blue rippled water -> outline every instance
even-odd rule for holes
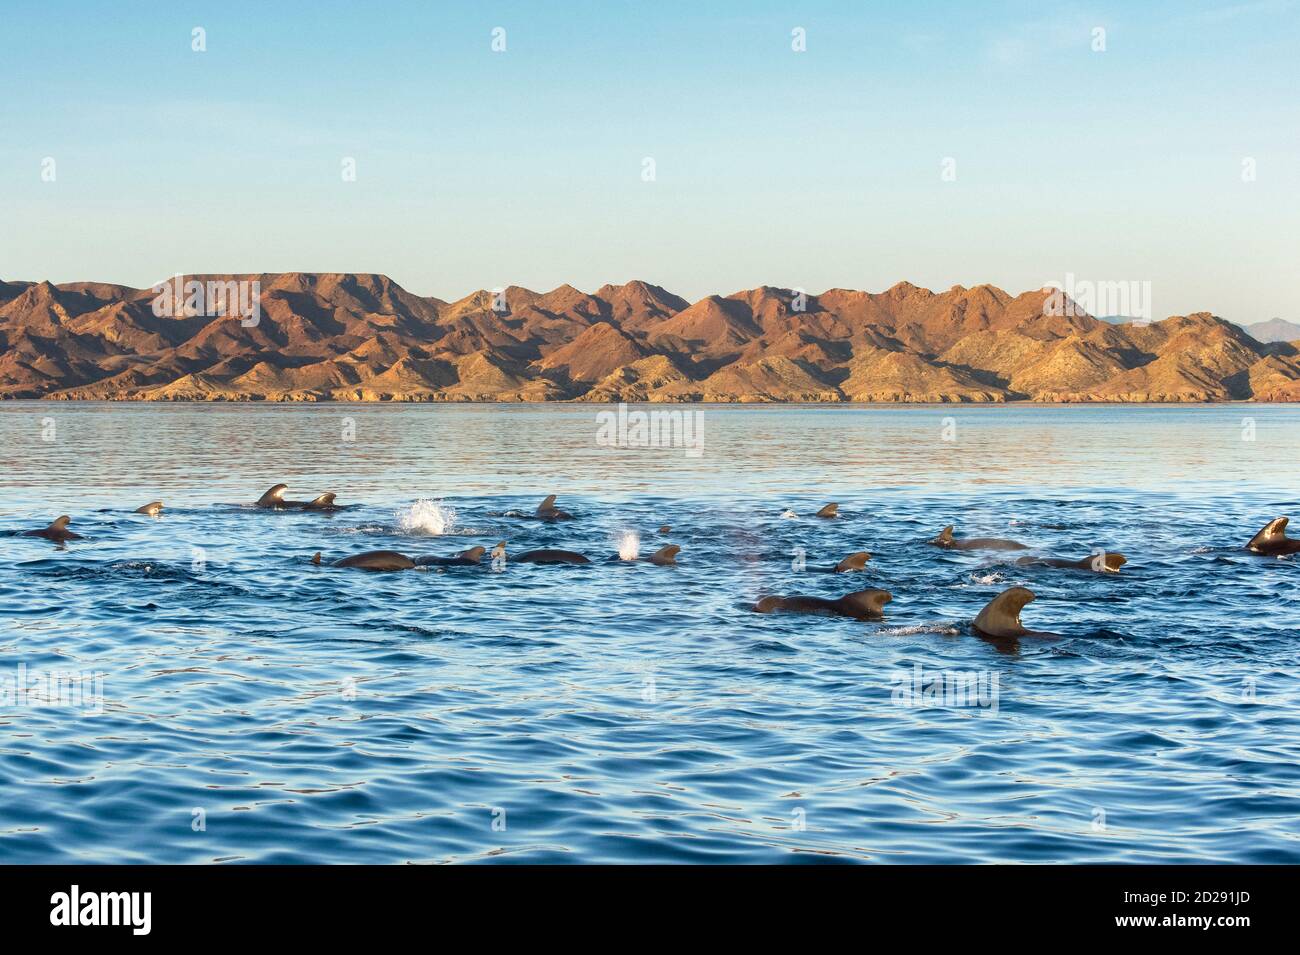
[[[26,530],[66,512],[85,539],[60,548],[38,538],[0,537],[0,762],[0,861],[9,862],[1300,862],[1300,706],[1296,695],[1300,559],[1255,558],[1241,547],[1272,516],[1300,516],[1300,409],[1285,407],[703,407],[703,452],[598,445],[596,408],[564,406],[0,405],[1,527]],[[310,565],[309,557],[387,548],[410,554],[451,554],[477,543],[568,547],[604,559],[634,532],[643,557],[666,540],[683,546],[678,565],[507,566],[376,574]],[[1079,558],[1103,546],[1130,558],[1119,576],[1015,566],[1015,554],[942,552],[923,543],[949,522],[964,536],[1017,537],[1038,553]],[[754,614],[748,608],[763,593],[835,595],[870,585],[893,592],[885,622]],[[968,623],[991,596],[1015,583],[1037,593],[1023,620],[1062,636],[996,645],[972,635]],[[345,509],[329,515],[263,512],[246,506],[279,480],[299,499],[332,489]],[[59,670],[85,677],[83,698],[18,697],[17,678]],[[917,676],[975,676],[981,695],[907,702]],[[578,519],[554,525],[519,519],[549,492]],[[819,570],[862,548],[874,554],[865,573],[848,578]],[[154,498],[167,504],[156,520],[130,511]],[[830,500],[842,505],[838,521],[810,516]]]

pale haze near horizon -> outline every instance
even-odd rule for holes
[[[87,3],[6,3],[0,110],[0,279],[105,281],[143,287],[173,273],[382,272],[415,293],[454,300],[476,289],[518,284],[543,291],[567,283],[586,290],[639,277],[689,299],[761,286],[881,290],[903,280],[937,290],[990,283],[1016,293],[1051,281],[1150,282],[1154,317],[1206,310],[1245,324],[1277,317],[1298,320],[1300,189],[1300,14],[1289,0],[1202,2],[1084,5],[926,3],[904,10],[882,3],[667,3],[651,6],[490,4],[288,5],[272,11],[246,3],[150,3],[101,9]],[[494,28],[505,29],[505,52],[492,51]],[[194,28],[205,30],[206,52],[192,50]],[[345,157],[356,160],[355,182],[340,175]],[[55,181],[41,180],[45,158],[54,159]],[[797,27],[806,32],[806,51],[792,50]],[[654,182],[642,179],[645,159],[654,159]],[[951,158],[956,180],[940,175]]]

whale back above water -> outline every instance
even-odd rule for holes
[[[260,497],[256,503],[257,507],[272,508],[284,505],[283,494],[289,487],[285,484],[276,484],[270,488]]]
[[[1272,520],[1251,539],[1246,546],[1248,550],[1261,554],[1269,555],[1294,553],[1300,550],[1300,540],[1288,538],[1285,532],[1290,519],[1286,517],[1279,517]]]
[[[818,614],[833,614],[861,620],[883,620],[883,606],[893,598],[889,592],[876,589],[868,589],[847,594],[835,599],[798,595],[788,597],[774,596],[763,597],[753,607],[755,612],[766,614],[781,611]]]
[[[860,619],[882,619],[884,614],[884,605],[892,600],[892,594],[888,591],[877,589],[866,589],[850,593],[839,598],[836,602],[841,607],[840,611],[843,615],[850,616]]]
[[[1126,557],[1118,552],[1103,552],[1077,560],[1058,558],[1028,556],[1017,559],[1015,563],[1021,566],[1042,566],[1056,568],[1085,570],[1102,573],[1117,573],[1127,562]]]
[[[834,569],[834,573],[841,573],[861,570],[865,569],[867,561],[871,558],[871,554],[867,552],[857,552],[847,556],[838,563]]]
[[[515,562],[542,564],[588,564],[592,562],[583,555],[572,551],[557,549],[537,549],[525,552],[514,558]]]
[[[1026,545],[1013,540],[993,538],[956,539],[953,534],[953,525],[948,525],[933,539],[927,543],[947,549],[962,550],[986,549],[993,550],[1020,550],[1027,549]]]
[[[676,565],[675,557],[681,550],[681,546],[669,544],[660,549],[648,558],[652,564],[662,566]]]
[[[538,506],[535,512],[535,518],[542,520],[551,521],[568,520],[572,519],[572,515],[556,506],[556,495],[551,493]]]
[[[153,501],[137,509],[132,513],[143,514],[150,516],[157,516],[163,509],[163,503],[160,501]]]
[[[333,562],[330,566],[340,568],[352,568],[377,571],[394,571],[411,569],[417,566],[409,557],[393,551],[377,550],[349,556]],[[311,563],[319,566],[322,562],[320,551],[313,556]]]
[[[1014,637],[1026,635],[1028,631],[1022,625],[1019,616],[1024,606],[1035,599],[1035,594],[1026,588],[1014,586],[997,595],[979,612],[973,623],[974,629],[980,634],[991,637]]]
[[[23,532],[23,536],[32,536],[54,541],[61,541],[83,539],[81,535],[69,530],[70,517],[66,515],[60,515],[45,528]]]
[[[838,517],[838,503],[829,503],[820,509],[815,516],[822,518],[833,518]]]
[[[455,556],[451,557],[423,556],[415,559],[414,563],[418,566],[468,566],[480,564],[483,556],[486,552],[486,548],[482,546],[476,546],[467,549]]]
[[[288,489],[288,485],[281,483],[270,487],[258,500],[255,506],[260,508],[277,509],[296,509],[322,511],[333,511],[337,509],[334,503],[336,495],[331,492],[322,493],[311,501],[289,500],[284,499],[284,493]]]

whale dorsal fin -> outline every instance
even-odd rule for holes
[[[952,524],[944,527],[935,539],[936,542],[943,543],[950,543],[954,540],[953,535],[954,528]]]
[[[134,513],[139,513],[149,515],[155,514],[163,509],[163,503],[160,501],[153,501],[137,509]]]
[[[321,565],[322,556],[320,552],[316,552],[311,559],[311,563],[314,565]]]
[[[675,556],[679,553],[681,549],[678,545],[670,544],[658,550],[649,558],[652,563],[662,565],[668,565],[675,564]]]
[[[486,548],[482,546],[476,546],[465,550],[459,556],[462,558],[470,560],[478,563],[486,552]]]
[[[556,510],[555,509],[556,494],[551,494],[546,497],[539,505],[537,508],[537,513],[543,513]]]
[[[838,517],[838,503],[831,503],[826,505],[817,512],[815,516],[825,518]]]
[[[265,492],[257,502],[260,505],[266,505],[282,501],[284,492],[287,490],[288,485],[280,483],[273,486]]]
[[[54,530],[60,530],[65,529],[70,522],[70,517],[66,515],[58,516],[53,522],[51,522],[47,529]]]
[[[1034,594],[1026,588],[1017,586],[1009,588],[992,599],[980,612],[974,620],[974,626],[980,632],[993,637],[1006,637],[1022,635],[1026,632],[1019,619],[1019,615],[1024,606],[1036,598]]]
[[[863,570],[871,555],[867,552],[857,552],[847,556],[836,565],[835,572],[843,572],[855,570]]]
[[[1104,563],[1104,570],[1107,572],[1118,572],[1123,565],[1128,562],[1125,556],[1116,552],[1107,552],[1103,555],[1097,555],[1093,560],[1095,561],[1099,559]]]
[[[876,589],[867,589],[843,595],[839,600],[842,604],[867,612],[872,615],[883,615],[884,605],[892,600],[892,595],[887,591]]]
[[[1285,516],[1274,519],[1255,535],[1247,545],[1247,549],[1256,550],[1261,546],[1272,545],[1287,539],[1285,532],[1289,519]]]
[[[326,492],[318,496],[310,502],[309,507],[328,507],[332,506],[337,494],[330,492]]]

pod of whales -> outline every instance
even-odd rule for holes
[[[1285,530],[1289,520],[1287,517],[1279,517],[1272,520],[1251,539],[1245,547],[1252,552],[1263,555],[1282,555],[1300,552],[1300,540],[1291,539],[1286,536]]]
[[[869,589],[847,594],[834,599],[797,595],[788,597],[776,596],[763,597],[754,605],[753,610],[758,613],[789,612],[839,615],[861,620],[883,620],[883,605],[892,600],[892,595],[885,590]]]
[[[947,525],[936,538],[932,539],[928,543],[945,549],[962,550],[990,549],[995,550],[1019,550],[1028,549],[1026,545],[1012,540],[991,538],[955,539],[953,535],[953,525]]]
[[[38,537],[57,542],[82,539],[82,536],[67,529],[71,519],[66,515],[58,517],[44,528],[22,532],[22,536]]]
[[[892,595],[886,590],[866,589],[831,598],[800,595],[763,597],[751,608],[758,613],[786,612],[837,615],[862,620],[881,620]],[[481,566],[487,553],[484,546],[473,546],[453,556],[425,556],[413,558],[392,550],[375,550],[343,557],[329,563],[330,567],[382,571],[396,571],[430,567]],[[1025,587],[1013,586],[994,597],[972,621],[971,628],[980,636],[998,639],[1058,635],[1026,629],[1020,621],[1021,610],[1036,597]],[[1015,565],[1084,570],[1099,573],[1116,573],[1128,562],[1123,554],[1101,551],[1079,559],[1027,556],[1015,560]],[[1287,516],[1273,519],[1246,544],[1247,551],[1263,555],[1283,555],[1300,552],[1300,541],[1286,537]],[[1017,541],[992,538],[955,539],[951,524],[927,544],[954,550],[1018,550],[1027,548]],[[265,508],[336,509],[334,493],[323,493],[311,501],[288,501],[283,498],[288,485],[278,483],[261,496],[256,505]],[[517,563],[584,565],[593,562],[580,552],[555,548],[542,548],[525,551],[512,559]],[[6,533],[61,542],[84,539],[69,528],[71,517],[62,514],[44,528]],[[828,571],[836,574],[864,570],[872,555],[864,551],[848,555]],[[674,566],[682,547],[669,543],[641,561],[659,566]],[[555,495],[550,495],[539,505],[534,517],[548,521],[573,519],[571,515],[555,506]],[[132,512],[156,517],[163,509],[162,501],[153,501]],[[837,504],[828,504],[815,515],[825,518],[839,517]],[[491,550],[492,558],[506,558],[504,541]],[[323,565],[320,551],[311,558],[312,565]],[[670,533],[670,525],[661,525],[659,534]],[[606,562],[622,561],[616,554]]]

